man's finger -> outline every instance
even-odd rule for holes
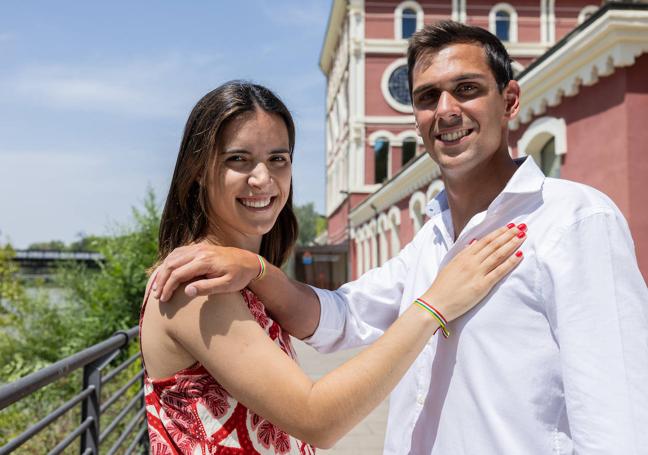
[[[233,292],[241,290],[244,286],[240,286],[238,290],[230,275],[224,275],[219,277],[202,279],[191,283],[185,287],[185,294],[190,297],[194,297],[198,295],[205,296],[222,293]]]
[[[180,251],[180,249],[176,249],[164,260],[158,269],[153,288],[154,297],[160,299],[162,292],[165,287],[170,275],[177,269],[191,262],[194,256],[186,253],[186,251]]]
[[[206,274],[210,272],[209,268],[209,264],[201,261],[191,260],[190,261],[178,267],[171,270],[167,278],[161,288],[157,289],[160,291],[160,301],[164,302],[169,299],[180,284],[191,280],[195,278]]]

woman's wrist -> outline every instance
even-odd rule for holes
[[[448,327],[448,322],[441,311],[436,306],[432,304],[430,300],[423,297],[419,297],[413,301],[412,305],[416,306],[421,309],[424,313],[431,321],[435,322],[438,327],[435,331],[441,330],[444,338],[448,338],[450,334]]]

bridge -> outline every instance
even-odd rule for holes
[[[19,278],[24,279],[28,279],[41,278],[48,282],[57,267],[61,265],[74,263],[81,264],[91,269],[97,269],[104,260],[103,255],[95,252],[79,251],[34,250],[15,250],[15,254],[13,261],[17,263],[19,267]]]

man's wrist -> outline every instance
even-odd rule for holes
[[[257,273],[255,276],[251,281],[251,282],[255,282],[261,280],[264,276],[266,272],[266,269],[267,265],[265,260],[262,256],[257,254],[256,256],[257,266]]]

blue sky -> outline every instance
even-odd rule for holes
[[[56,239],[71,242],[81,234],[109,233],[111,224],[128,222],[132,206],[139,206],[148,185],[153,187],[161,204],[166,195],[186,117],[198,98],[228,79],[243,78],[267,85],[282,97],[295,116],[297,135],[294,170],[295,203],[314,202],[318,211],[324,212],[324,176],[325,78],[317,66],[330,6],[329,0],[161,1],[125,1],[95,2],[62,0],[58,2],[16,1],[2,3],[0,19],[0,244],[9,240],[16,247],[26,247],[29,243]]]

